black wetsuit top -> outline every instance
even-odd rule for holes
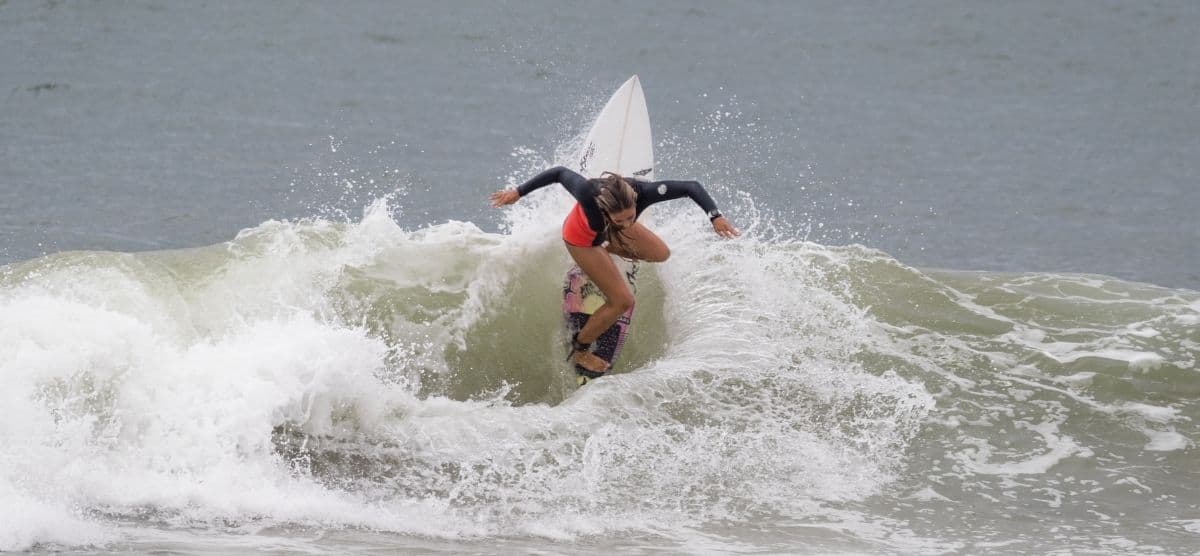
[[[592,245],[601,245],[605,239],[601,233],[605,227],[605,220],[596,199],[599,189],[599,184],[565,167],[559,166],[541,172],[517,188],[518,192],[522,197],[537,189],[553,183],[561,183],[579,203],[587,220],[589,228],[598,234]],[[689,197],[706,212],[711,221],[721,215],[716,204],[701,184],[695,181],[684,181],[666,180],[649,182],[624,177],[637,193],[635,220],[648,207],[659,202],[685,197]]]

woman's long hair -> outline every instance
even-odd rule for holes
[[[603,213],[605,221],[605,228],[603,232],[607,240],[630,256],[637,258],[637,254],[627,238],[623,233],[611,220],[611,214],[630,208],[636,207],[637,193],[629,183],[619,175],[611,172],[605,172],[596,180],[599,186],[596,200]]]

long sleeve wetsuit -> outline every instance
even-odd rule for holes
[[[577,200],[590,230],[596,235],[592,242],[593,246],[601,245],[605,239],[601,233],[605,227],[605,219],[596,199],[599,189],[598,183],[562,166],[558,166],[541,172],[517,188],[518,193],[522,196],[550,184],[559,183]],[[685,197],[690,198],[703,209],[711,220],[721,216],[716,204],[701,184],[695,181],[685,181],[667,180],[648,182],[635,179],[625,178],[637,193],[636,208],[636,215],[640,215],[647,207],[659,202]]]

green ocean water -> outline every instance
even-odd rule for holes
[[[1199,293],[1087,275],[958,272],[911,268],[879,251],[758,236],[758,221],[736,242],[706,237],[701,216],[667,209],[651,217],[676,254],[644,276],[630,344],[616,374],[576,392],[564,362],[559,289],[568,260],[547,233],[567,196],[549,194],[513,213],[509,232],[497,234],[456,222],[405,230],[382,200],[356,222],[267,222],[229,242],[197,249],[140,253],[68,252],[5,267],[0,283],[6,412],[2,475],[10,504],[6,548],[94,547],[204,551],[224,546],[314,550],[497,551],[681,550],[686,551],[945,552],[1078,550],[1179,553],[1195,538],[1197,492],[1195,459]]]
[[[1121,3],[600,2],[320,3],[0,2],[0,457],[0,550],[91,553],[346,553],[1193,554],[1200,534],[1197,414],[1200,311],[1196,177],[1200,172],[1197,5],[1177,2]],[[659,177],[701,180],[745,235],[721,242],[686,201],[652,208],[644,221],[671,245],[673,258],[642,273],[631,339],[615,374],[578,391],[565,364],[559,304],[567,258],[557,238],[568,197],[548,188],[506,212],[487,208],[486,194],[574,157],[579,137],[614,87],[636,72],[647,90]]]

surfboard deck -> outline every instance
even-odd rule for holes
[[[606,171],[645,180],[653,180],[654,167],[651,128],[643,91],[638,76],[634,75],[618,88],[603,108],[590,129],[579,156],[579,173],[590,178],[598,177]],[[605,301],[603,293],[576,264],[567,271],[563,287],[563,305],[564,321],[569,337],[582,328],[591,316]],[[609,370],[603,373],[592,372],[578,365],[573,365],[580,387],[590,379],[602,376],[611,371],[624,346],[633,314],[633,307],[597,338],[593,345],[593,353],[610,364]],[[636,279],[640,264],[613,255],[614,261],[624,275],[632,293],[636,295]]]
[[[606,302],[604,294],[576,264],[568,270],[563,286],[563,308],[569,334],[573,334],[582,328],[594,312]],[[623,347],[627,337],[633,314],[632,307],[618,318],[617,322],[600,335],[593,344],[593,353],[611,365],[615,362]],[[632,293],[636,294],[636,277],[639,267],[637,263],[626,262],[626,268],[622,269]],[[576,375],[585,378],[579,384],[586,383],[586,379],[598,378],[607,372],[596,373],[575,364]]]

